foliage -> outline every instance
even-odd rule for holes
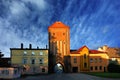
[[[117,72],[118,73],[119,72],[120,74],[120,65],[119,65],[115,63],[110,63],[108,66],[108,71],[111,72]]]

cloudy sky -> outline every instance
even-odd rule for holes
[[[120,47],[120,4],[119,0],[0,0],[0,50],[4,53],[6,57],[10,57],[10,52],[9,48],[14,48],[18,47],[19,48],[21,43],[24,43],[24,47],[28,47],[30,43],[35,47],[39,46],[40,48],[44,48],[47,43],[48,45],[48,35],[47,28],[56,21],[60,21],[69,26],[70,26],[70,35],[71,49],[77,49],[84,45],[86,45],[91,49],[96,49],[101,46],[106,45],[110,46],[111,47]]]

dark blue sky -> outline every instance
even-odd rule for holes
[[[84,45],[86,45],[91,49],[96,49],[104,45],[107,45],[111,47],[120,47],[120,4],[119,0],[0,0],[0,50],[6,55],[4,56],[9,56],[10,52],[9,48],[11,48],[20,47],[20,43],[24,43],[24,47],[28,47],[29,43],[33,44],[33,48],[38,46],[41,48],[45,47],[46,44],[48,44],[48,37],[47,28],[56,21],[60,21],[69,26],[70,26],[70,35],[71,49],[77,49]]]

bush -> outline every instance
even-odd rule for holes
[[[114,63],[110,63],[108,66],[108,71],[111,72],[119,72],[120,74],[120,65]]]

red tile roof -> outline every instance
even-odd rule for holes
[[[89,48],[85,45],[77,50],[78,52],[82,50],[82,49],[86,47],[86,49],[87,47],[89,51]]]
[[[104,52],[96,50],[89,50],[90,54],[95,54],[100,53],[104,53]]]
[[[82,49],[86,47],[86,49],[87,47],[89,51],[89,48],[85,45],[83,46],[77,50],[71,52],[71,54],[79,54],[79,53]]]

